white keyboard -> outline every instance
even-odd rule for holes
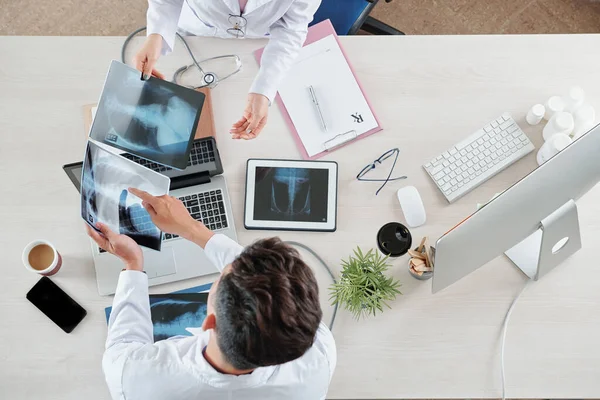
[[[464,140],[449,149],[423,166],[450,203],[474,189],[501,171],[514,163],[535,149],[533,145],[509,114],[503,114]]]

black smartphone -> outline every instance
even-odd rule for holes
[[[57,325],[67,333],[72,332],[75,327],[80,323],[87,313],[83,308],[47,277],[42,277],[30,291],[26,295],[27,299],[41,311]]]

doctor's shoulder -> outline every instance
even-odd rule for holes
[[[297,382],[300,386],[304,384],[314,387],[321,386],[326,390],[328,386],[336,366],[337,360],[337,352],[334,338],[330,330],[322,322],[317,331],[313,345],[300,358],[278,366],[272,378],[278,380],[284,377],[283,381]]]
[[[183,394],[191,388],[202,382],[201,376],[208,371],[208,366],[202,354],[203,348],[208,344],[208,332],[204,332],[201,336],[177,337],[172,340],[162,340],[152,344],[147,344],[128,354],[127,359],[124,364],[121,380],[124,393],[135,393],[134,397],[125,397],[129,399],[176,399],[179,394],[186,398]]]

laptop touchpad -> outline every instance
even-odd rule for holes
[[[145,252],[144,256],[145,266],[145,270],[149,279],[177,273],[176,272],[176,267],[173,249],[169,247],[165,248],[164,245],[162,251],[158,252],[157,251]]]

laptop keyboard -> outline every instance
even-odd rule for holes
[[[191,216],[196,220],[202,223],[212,231],[228,228],[228,221],[226,216],[224,203],[221,189],[203,192],[178,198],[183,202]],[[170,240],[179,237],[173,234],[165,233],[163,240]]]
[[[190,153],[190,157],[187,164],[187,167],[199,165],[215,161],[215,153],[212,141],[208,140],[200,140],[194,141]],[[172,168],[153,162],[129,153],[124,153],[122,156],[139,164],[157,172],[162,172],[172,170]]]

